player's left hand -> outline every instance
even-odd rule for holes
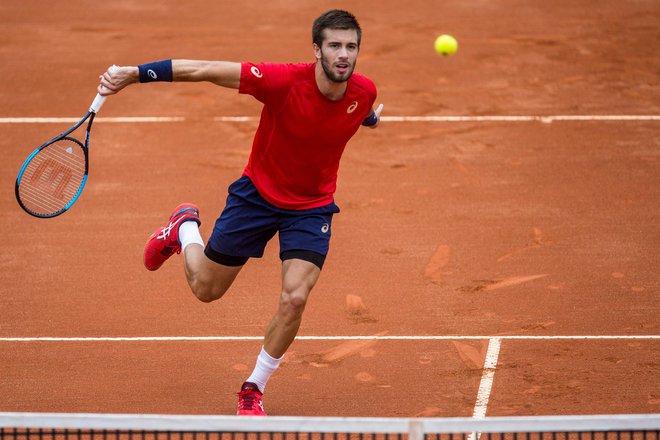
[[[370,126],[369,128],[373,129],[377,127],[378,127],[380,120],[380,115],[384,107],[384,104],[381,103],[374,111],[375,116],[376,114],[377,121],[375,124]]]

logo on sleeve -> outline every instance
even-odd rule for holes
[[[353,101],[353,103],[348,107],[347,112],[349,114],[353,113],[357,108],[358,107],[358,103],[357,101]]]
[[[258,78],[262,78],[263,76],[262,72],[255,66],[252,66],[250,70],[253,75]]]

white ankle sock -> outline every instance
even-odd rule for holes
[[[187,246],[194,243],[199,244],[204,248],[204,243],[202,239],[200,234],[198,224],[194,221],[190,220],[183,223],[179,226],[179,240],[181,244],[182,253]]]
[[[257,360],[255,368],[251,375],[246,381],[251,382],[257,385],[262,393],[264,392],[266,384],[270,377],[278,367],[283,357],[276,359],[270,356],[262,346],[262,348]]]

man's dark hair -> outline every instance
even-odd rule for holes
[[[360,46],[361,38],[361,28],[355,16],[349,12],[344,10],[334,9],[326,12],[320,16],[314,21],[312,29],[312,39],[315,44],[320,47],[322,46],[323,36],[323,31],[326,29],[356,30],[358,47]]]

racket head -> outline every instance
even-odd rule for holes
[[[73,137],[63,136],[40,147],[29,156],[21,167],[16,181],[15,192],[18,203],[28,214],[41,218],[51,218],[59,215],[67,211],[79,197],[87,181],[88,169],[88,149],[79,141]]]

